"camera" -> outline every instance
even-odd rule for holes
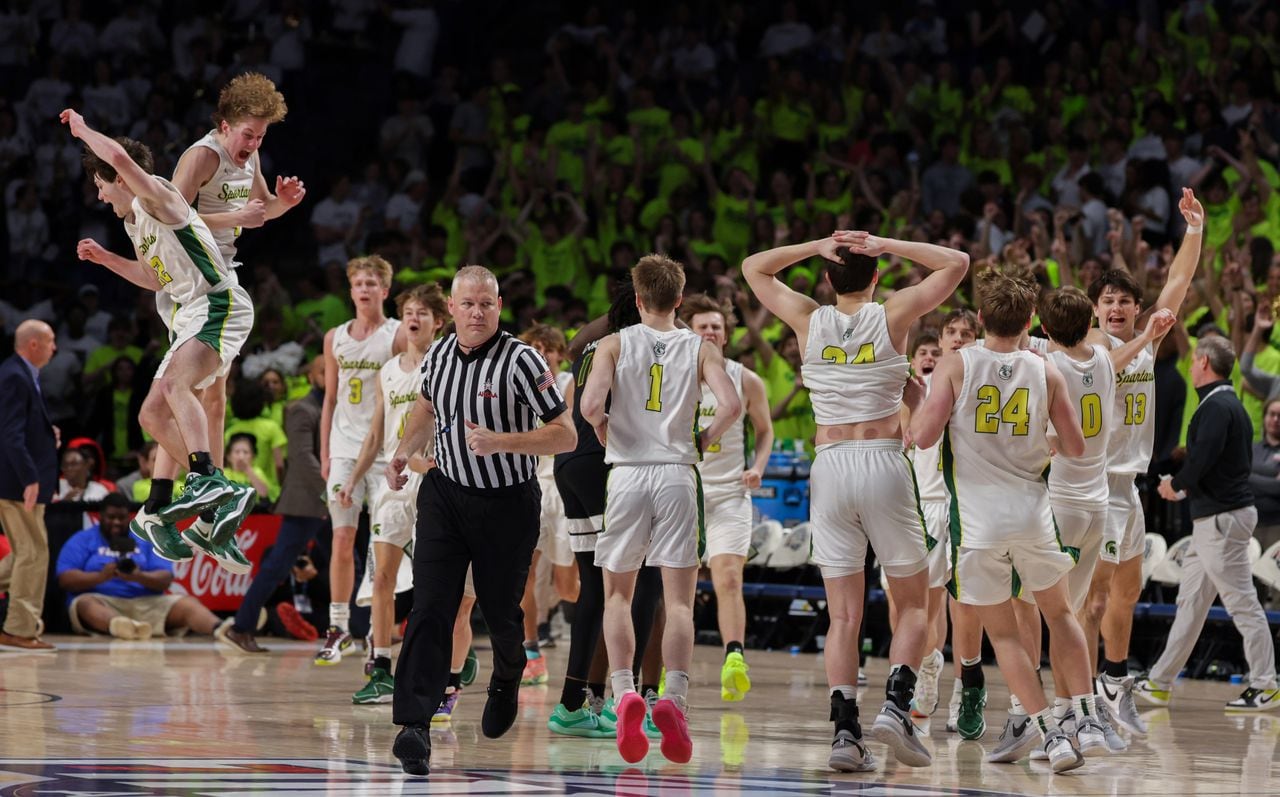
[[[310,558],[304,555],[300,555],[296,560],[294,566],[295,568],[304,570],[312,565]]]
[[[127,534],[119,537],[113,537],[108,544],[109,548],[118,555],[117,570],[120,574],[128,575],[133,573],[139,568],[136,562],[130,555],[138,549],[132,537]]]

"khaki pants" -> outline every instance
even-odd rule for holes
[[[9,592],[9,608],[3,630],[14,636],[28,638],[37,636],[38,623],[41,617],[47,577],[49,554],[47,532],[44,521],[45,505],[37,505],[34,511],[27,511],[20,501],[0,500],[0,524],[9,540],[12,550],[11,555],[0,561],[0,592]]]
[[[1248,686],[1257,689],[1275,689],[1277,684],[1274,647],[1269,624],[1253,583],[1247,549],[1257,520],[1257,510],[1251,506],[1194,520],[1191,544],[1182,562],[1183,575],[1178,594],[1176,615],[1168,635],[1165,651],[1150,670],[1149,679],[1167,687],[1172,684],[1192,653],[1215,597],[1219,597],[1243,639],[1245,656],[1250,669]]]

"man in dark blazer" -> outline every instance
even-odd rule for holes
[[[288,577],[299,556],[305,552],[308,544],[324,529],[329,517],[325,501],[326,481],[320,476],[319,447],[319,431],[324,390],[324,359],[319,357],[312,363],[308,374],[312,388],[311,393],[289,404],[285,409],[284,422],[289,451],[279,499],[274,510],[283,517],[278,537],[251,584],[236,615],[234,624],[223,632],[225,639],[247,653],[266,652],[255,640],[259,613],[278,585]]]
[[[0,561],[0,591],[9,593],[9,609],[0,639],[0,646],[34,650],[54,650],[54,646],[40,639],[42,613],[49,559],[48,537],[44,521],[45,505],[52,499],[58,484],[58,430],[51,422],[38,383],[39,369],[46,365],[56,351],[55,334],[50,325],[35,319],[22,322],[15,332],[15,354],[0,364],[0,523],[12,547],[11,555]]]

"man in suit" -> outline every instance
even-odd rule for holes
[[[324,389],[324,360],[318,356],[312,363],[308,375],[313,389],[308,395],[289,404],[285,409],[284,421],[289,453],[280,496],[274,508],[283,518],[277,539],[250,586],[236,615],[234,624],[224,632],[226,640],[247,653],[267,652],[256,642],[255,635],[260,611],[280,583],[285,580],[307,546],[324,528],[329,516],[325,500],[325,480],[320,476],[319,447],[319,430]]]
[[[32,319],[22,322],[15,331],[15,354],[0,364],[0,453],[0,522],[12,548],[12,554],[0,562],[0,591],[9,593],[9,609],[0,637],[0,646],[34,650],[55,650],[53,645],[39,639],[43,626],[41,619],[48,567],[48,536],[44,521],[45,505],[54,497],[58,484],[58,430],[50,420],[38,383],[39,370],[49,362],[56,351],[55,332],[46,322]]]

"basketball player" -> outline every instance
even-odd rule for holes
[[[581,401],[575,401],[571,409],[578,440],[574,450],[555,455],[555,480],[565,508],[570,542],[578,567],[580,589],[572,622],[569,651],[560,701],[548,718],[547,727],[554,734],[582,738],[614,738],[616,730],[616,696],[604,697],[609,665],[601,632],[605,601],[602,569],[595,564],[596,543],[603,526],[610,466],[605,461],[606,451],[581,413]],[[597,346],[604,336],[641,322],[632,284],[619,284],[608,313],[581,328],[569,348],[579,350],[571,367],[576,391],[584,388],[594,361]],[[641,567],[632,601],[632,619],[637,652],[632,671],[639,671],[661,599],[661,574],[656,567]],[[648,718],[644,726],[651,739],[661,737]]]
[[[921,663],[912,709],[912,716],[929,717],[935,712],[938,701],[938,684],[945,661],[941,649],[946,639],[946,583],[949,578],[949,499],[942,476],[939,445],[924,449],[916,447],[909,451],[926,530],[933,543],[928,555],[929,587],[927,602],[927,637],[925,649],[929,651]],[[937,334],[929,329],[918,335],[912,346],[911,372],[923,380],[927,390],[935,365],[946,353]]]
[[[305,198],[305,187],[297,177],[277,177],[273,196],[261,171],[259,150],[269,126],[284,119],[288,108],[272,81],[259,73],[246,73],[231,80],[220,92],[214,115],[214,128],[185,151],[174,170],[173,184],[190,204],[194,205],[211,232],[224,260],[233,269],[237,268],[237,240],[243,228],[255,228],[286,213]],[[233,573],[248,573],[252,566],[235,543],[234,534],[238,528],[227,522],[233,513],[246,513],[250,509],[233,502],[203,514],[185,532],[186,539]],[[225,419],[227,370],[221,368],[213,385],[198,392],[210,423],[210,441],[222,441]],[[179,467],[161,447],[157,454],[156,472],[171,481]],[[157,311],[168,327],[176,307],[164,292],[157,293]],[[212,453],[215,465],[222,466],[223,446],[219,444]],[[212,533],[215,522],[220,533]]]
[[[1128,657],[1134,610],[1142,588],[1141,567],[1145,544],[1145,520],[1135,478],[1148,471],[1154,444],[1154,366],[1158,337],[1117,375],[1115,426],[1108,448],[1108,519],[1099,563],[1086,601],[1086,635],[1094,649],[1099,630],[1104,642],[1104,655],[1096,689],[1119,724],[1134,734],[1145,735],[1146,725],[1139,715],[1133,697],[1134,678],[1128,675]],[[1089,293],[1100,328],[1091,331],[1087,341],[1111,349],[1133,340],[1142,295],[1140,286],[1126,270],[1109,270],[1089,287]],[[1154,308],[1178,312],[1199,264],[1205,211],[1190,189],[1184,188],[1178,207],[1188,226]]]
[[[616,744],[624,760],[633,764],[647,755],[649,743],[645,734],[646,702],[637,692],[632,671],[635,645],[630,606],[638,570],[646,562],[662,570],[666,619],[662,656],[667,669],[664,694],[652,709],[652,720],[662,734],[661,751],[668,760],[686,764],[693,753],[686,720],[689,672],[693,650],[693,605],[703,532],[701,486],[696,466],[702,451],[720,440],[742,410],[718,348],[674,322],[686,279],[681,264],[656,253],[641,258],[631,272],[642,323],[601,339],[581,400],[583,416],[593,425],[613,468],[609,479],[603,531],[597,540],[596,561],[603,569],[606,601],[604,630],[617,709]],[[703,381],[711,388],[717,403],[717,415],[707,430],[697,431],[697,410]]]
[[[772,449],[773,437],[771,414],[763,379],[734,360],[726,360],[725,367],[740,400],[744,419],[749,418],[755,434],[755,455],[752,467],[746,468],[745,428],[742,420],[735,422],[723,436],[706,450],[698,467],[704,487],[704,512],[707,538],[706,553],[716,597],[718,627],[726,651],[721,673],[721,700],[728,702],[741,701],[751,687],[743,646],[746,629],[746,611],[742,593],[743,570],[750,548],[753,518],[750,491],[759,487]],[[680,315],[692,331],[718,347],[722,354],[731,333],[732,305],[720,304],[704,293],[685,298]],[[700,428],[704,428],[715,418],[717,407],[713,393],[704,384],[699,411]]]
[[[364,483],[364,475],[377,465],[384,467],[402,438],[404,423],[417,396],[421,360],[448,317],[445,296],[436,284],[418,286],[397,296],[397,315],[406,331],[406,350],[383,365],[374,384],[374,408],[370,425],[348,481],[341,486],[334,500],[344,509],[353,508],[353,486]],[[429,454],[424,451],[410,458],[411,475],[404,491],[391,491],[382,480],[376,480],[369,496],[372,562],[365,569],[372,569],[372,605],[373,669],[365,686],[353,695],[353,704],[390,702],[394,693],[390,656],[397,581],[405,551],[411,551],[416,518],[416,495],[422,472],[426,472]]]
[[[1078,713],[1076,736],[1083,751],[1106,750],[1105,736],[1096,719],[1083,636],[1071,610],[1064,577],[1075,561],[1056,536],[1047,490],[1042,475],[1050,457],[1049,420],[1057,431],[1056,450],[1077,457],[1084,453],[1084,439],[1062,375],[1052,363],[1018,347],[1035,309],[1036,285],[1029,273],[1007,274],[991,268],[978,276],[977,292],[981,299],[980,318],[986,330],[985,346],[962,348],[958,356],[943,358],[934,371],[928,398],[912,417],[910,436],[922,446],[933,446],[943,434],[943,468],[952,503],[952,594],[958,601],[976,606],[1010,688],[1033,717],[1039,736],[1023,731],[1017,742],[987,757],[988,761],[1013,762],[1028,754],[1040,739],[1055,773],[1080,766],[1084,761],[1053,718],[1029,657],[1021,644],[1011,596],[1030,589],[1051,628],[1051,645],[1066,668],[1066,684]]]
[[[1078,458],[1057,452],[1052,459],[1048,481],[1051,507],[1064,545],[1079,550],[1079,561],[1068,574],[1068,591],[1074,611],[1083,624],[1083,609],[1101,550],[1107,518],[1107,452],[1114,427],[1115,374],[1125,369],[1146,347],[1163,336],[1177,320],[1171,310],[1163,309],[1154,314],[1142,334],[1112,350],[1086,340],[1093,317],[1093,306],[1085,294],[1072,286],[1050,293],[1039,307],[1042,327],[1052,345],[1047,356],[1065,377],[1068,397],[1080,415],[1082,433],[1085,439],[1085,453]],[[1055,717],[1067,715],[1071,702],[1061,695],[1055,699]],[[1104,700],[1098,707],[1099,719],[1109,724],[1110,713]],[[1055,683],[1061,682],[1061,667],[1055,662]],[[1096,644],[1091,650],[1091,669],[1096,666]]]
[[[385,317],[382,306],[388,295],[392,277],[391,265],[378,255],[351,259],[347,268],[351,297],[356,310],[356,318],[328,331],[324,337],[325,393],[322,409],[320,458],[322,475],[326,478],[333,532],[333,553],[330,565],[330,623],[323,646],[315,658],[316,665],[336,665],[353,642],[348,627],[351,595],[354,583],[354,544],[360,507],[382,479],[380,472],[367,472],[358,480],[352,479],[357,457],[380,403],[376,397],[379,371],[392,356],[405,350],[405,331],[399,321]],[[347,486],[350,505],[344,506],[336,498]]]
[[[154,163],[148,147],[130,139],[113,140],[89,127],[79,113],[67,108],[59,118],[87,147],[84,166],[98,188],[99,197],[122,219],[140,261],[135,262],[112,256],[94,241],[80,241],[78,256],[107,266],[142,288],[167,293],[180,308],[172,317],[173,342],[158,368],[139,415],[140,425],[177,461],[186,461],[189,471],[182,496],[172,501],[172,481],[166,495],[156,489],[130,525],[133,533],[153,543],[158,554],[171,561],[188,561],[193,555],[174,525],[178,521],[232,501],[248,505],[243,493],[253,488],[233,486],[213,463],[211,448],[222,448],[221,441],[210,441],[208,419],[195,391],[212,383],[217,372],[235,359],[253,324],[252,301],[218,251],[208,227],[172,184],[150,173]],[[238,527],[243,514],[226,520]]]
[[[552,566],[553,581],[559,599],[571,603],[577,601],[579,588],[576,564],[569,541],[564,503],[555,484],[553,457],[539,457],[537,472],[542,496],[540,532],[527,579],[521,606],[524,616],[526,665],[521,685],[545,684],[548,680],[546,665],[540,651],[538,630],[540,611],[536,598],[537,569],[540,557],[547,556]],[[563,332],[549,325],[537,323],[520,335],[520,339],[535,348],[546,360],[569,409],[574,406],[573,374],[562,370],[567,345]]]
[[[968,270],[967,254],[931,244],[886,239],[863,232],[838,232],[832,237],[757,253],[743,262],[743,274],[763,305],[794,330],[803,355],[802,376],[815,411],[817,452],[811,474],[812,558],[822,569],[831,620],[825,660],[835,730],[828,765],[839,771],[866,771],[874,768],[875,760],[862,742],[856,700],[859,631],[863,612],[866,548],[871,545],[887,578],[898,609],[898,622],[890,650],[891,671],[886,686],[886,700],[869,734],[889,746],[898,761],[909,766],[927,766],[932,756],[917,737],[909,713],[927,634],[926,622],[928,537],[922,521],[909,462],[903,452],[900,412],[908,370],[906,354],[911,325],[950,297]],[[776,277],[784,268],[815,256],[826,260],[825,279],[837,294],[836,306],[819,306],[811,297],[794,291]],[[932,271],[919,284],[898,290],[882,304],[874,301],[880,254],[896,254]]]
[[[1157,335],[1162,335],[1177,319],[1166,309],[1154,315],[1143,335],[1111,351],[1085,341],[1092,319],[1092,306],[1085,294],[1072,286],[1050,293],[1040,305],[1040,319],[1051,346],[1046,356],[1063,374],[1068,402],[1078,410],[1085,451],[1078,458],[1056,451],[1051,460],[1048,481],[1051,509],[1062,545],[1077,552],[1077,562],[1066,575],[1067,589],[1073,613],[1080,616],[1100,551],[1106,519],[1106,452],[1113,424],[1114,376]],[[1023,644],[1034,665],[1041,659],[1040,616],[1024,591],[1023,600],[1013,603],[1021,624]],[[1006,748],[1018,745],[1031,717],[1014,694],[1008,719],[993,756],[1000,757]],[[1111,753],[1123,751],[1128,745],[1114,730],[1105,701],[1098,701],[1095,714]],[[1070,697],[1058,685],[1053,710],[1054,718],[1068,731],[1078,720]],[[1064,664],[1051,654],[1056,685],[1069,683]]]
[[[947,595],[947,606],[950,617],[953,659],[955,676],[945,729],[950,732],[957,732],[964,740],[979,740],[985,733],[986,726],[984,713],[986,701],[985,677],[982,662],[982,627],[975,608],[957,602]],[[967,308],[955,308],[944,317],[939,343],[945,357],[975,342],[980,338],[981,328],[976,312]],[[950,540],[948,539],[948,575],[950,568]],[[936,467],[941,467],[940,453],[938,457]],[[936,485],[931,494],[936,498]],[[926,507],[926,522],[930,518]],[[936,445],[930,450],[940,451]],[[929,664],[927,656],[924,664]],[[917,710],[920,702],[917,698]]]

